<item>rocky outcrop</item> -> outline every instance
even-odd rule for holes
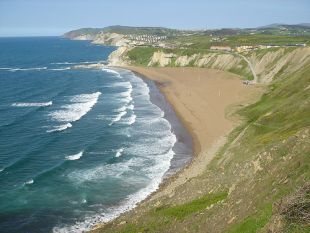
[[[123,34],[111,33],[101,33],[94,37],[92,44],[93,43],[96,44],[108,45],[119,46],[126,46],[128,45],[130,41],[128,39],[127,40]]]
[[[121,46],[123,47],[120,47],[109,55],[108,60],[108,64],[111,66],[124,66],[128,65],[127,52],[132,48],[125,46]]]
[[[301,68],[310,61],[310,48],[308,47],[299,48],[293,47],[282,47],[284,48],[270,49],[261,49],[248,52],[244,54],[215,52],[199,53],[191,55],[179,55],[177,49],[175,53],[166,53],[160,50],[153,53],[146,63],[149,66],[157,66],[162,67],[171,66],[182,67],[187,66],[200,67],[223,70],[238,74],[248,79],[254,79],[255,82],[260,83],[268,83],[280,76],[282,77],[287,75],[292,74]],[[118,60],[118,64],[122,64],[122,58],[126,57],[124,53],[120,53],[122,57],[117,58],[117,52],[115,55],[114,59]],[[135,65],[135,61],[128,61],[126,61]]]
[[[85,35],[80,35],[76,37],[74,37],[74,40],[92,40],[96,37],[95,36],[88,34],[83,34]]]
[[[129,46],[129,45],[131,42],[123,34],[104,32],[99,32],[101,33],[93,34],[86,34],[76,35],[69,37],[68,35],[68,38],[75,40],[90,40],[95,44],[105,45],[120,46]]]
[[[222,70],[226,71],[230,71],[234,70],[245,76],[251,76],[251,71],[247,64],[243,62],[243,58],[233,54],[220,53],[212,52],[205,54],[194,54],[190,56],[188,55],[179,55],[171,53],[165,53],[161,51],[156,51],[150,59],[148,66],[157,66],[161,67],[170,66],[182,67],[189,66],[209,68]]]
[[[167,66],[172,63],[172,58],[176,57],[173,53],[155,52],[152,57],[150,63],[149,61],[148,66],[158,66],[163,67]]]
[[[176,60],[175,62],[176,66],[189,66],[192,62],[196,60],[198,55],[196,54],[195,54],[191,56],[184,55],[186,56],[179,56]]]
[[[201,67],[205,67],[223,70],[229,70],[239,65],[242,61],[242,59],[232,54],[224,54],[212,53],[208,53],[210,54],[205,54],[198,58],[196,62],[195,61],[195,66]]]

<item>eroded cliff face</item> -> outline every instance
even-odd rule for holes
[[[94,38],[92,43],[96,44],[109,45],[118,46],[122,47],[128,45],[130,41],[127,39],[126,39],[124,35],[115,33],[100,33]]]
[[[310,58],[310,50],[309,46],[304,48],[281,48],[273,51],[269,51],[262,53],[257,51],[251,54],[249,54],[248,58],[252,64],[255,71],[258,77],[260,82],[264,83],[268,83],[280,75],[285,76],[293,73],[305,66],[305,64],[309,62]]]
[[[96,37],[95,36],[88,34],[84,34],[86,35],[82,35],[75,37],[74,36],[74,40],[92,40]]]
[[[255,50],[245,54],[242,54],[251,64],[258,79],[257,82],[262,83],[270,83],[274,78],[291,74],[297,71],[310,61],[310,47],[298,48],[294,48],[279,48]],[[247,79],[253,79],[253,74],[247,62],[243,57],[235,53],[228,53],[210,52],[203,54],[183,55],[179,55],[175,53],[166,53],[160,50],[153,53],[153,54],[146,63],[148,66],[167,67],[186,67],[184,66],[200,67],[223,70],[241,75]],[[120,65],[124,64],[139,65],[127,58],[126,53],[130,50],[127,48],[121,47],[115,51],[109,60],[111,65]]]
[[[127,66],[129,63],[127,58],[127,52],[132,48],[125,46],[121,46],[123,47],[120,47],[116,50],[111,53],[108,58],[109,65],[112,66]]]
[[[125,35],[116,33],[109,33],[104,32],[93,35],[94,34],[85,34],[77,36],[71,37],[70,38],[70,39],[77,40],[90,40],[95,44],[107,45],[118,46],[127,46],[131,43],[130,42],[129,40],[125,38]]]
[[[152,57],[149,63],[148,62],[148,66],[158,66],[162,67],[169,66],[171,63],[172,58],[176,57],[177,56],[172,53],[156,52],[155,52]]]

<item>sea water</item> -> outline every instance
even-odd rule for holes
[[[86,41],[73,41],[56,37],[44,38],[0,38],[0,45],[0,232],[80,232],[91,229],[97,223],[111,220],[123,212],[130,209],[157,189],[164,176],[173,168],[179,168],[189,161],[191,150],[186,142],[190,140],[182,133],[182,129],[174,114],[152,82],[143,80],[129,70],[108,68],[100,69],[74,69],[75,65],[105,62],[108,56],[116,47],[111,47],[94,45]]]

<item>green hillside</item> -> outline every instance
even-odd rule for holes
[[[293,232],[297,233],[310,232],[309,212],[310,208],[310,116],[310,61],[295,72],[290,73],[279,71],[275,80],[267,86],[266,92],[258,102],[249,106],[240,106],[236,113],[243,119],[243,124],[235,129],[228,137],[228,141],[220,150],[212,161],[206,168],[203,174],[190,180],[176,189],[173,196],[151,201],[125,216],[94,231],[95,232],[234,232]]]

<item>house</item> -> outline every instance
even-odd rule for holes
[[[227,46],[211,46],[210,48],[211,50],[226,51],[230,51],[228,52],[232,51],[231,47]]]

